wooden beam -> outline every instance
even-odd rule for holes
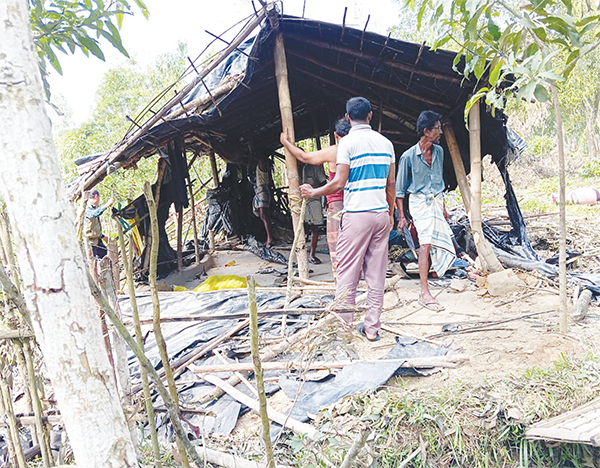
[[[446,121],[442,122],[444,134],[449,150],[457,180],[460,190],[465,208],[469,217],[471,212],[471,193],[459,147],[455,135],[451,121]]]
[[[278,29],[275,34],[274,47],[274,60],[275,70],[282,124],[282,130],[287,128],[288,134],[290,141],[295,141],[295,135],[291,97],[289,87],[287,62],[283,35],[281,29]],[[299,216],[301,203],[301,196],[299,188],[299,181],[296,158],[285,149],[287,181],[289,188],[289,203],[293,222],[294,232],[297,232],[299,223],[300,235],[297,246],[297,257],[299,274],[300,278],[308,278],[308,257],[305,246],[305,239],[303,223]]]

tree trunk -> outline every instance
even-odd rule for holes
[[[559,192],[559,328],[562,333],[567,333],[567,289],[566,266],[566,194],[564,144],[562,122],[562,115],[558,93],[556,86],[553,84],[551,87],[556,118],[557,140],[558,148],[560,185]]]
[[[72,209],[67,202],[44,102],[40,76],[30,30],[28,4],[26,0],[0,0],[0,130],[0,152],[3,156],[3,166],[0,172],[0,187],[6,200],[26,301],[31,312],[34,330],[42,351],[77,464],[86,468],[137,467],[138,463],[118,396],[102,336],[101,327],[87,281],[86,266],[77,241]]]
[[[471,210],[470,219],[474,240],[478,254],[481,260],[482,268],[486,271],[496,272],[503,269],[487,240],[484,236],[483,232],[481,214],[481,146],[480,133],[481,129],[480,124],[480,104],[476,103],[471,108],[469,115],[470,149],[471,169],[470,173],[471,183],[471,202],[470,206]]]

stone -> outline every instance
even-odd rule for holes
[[[508,269],[493,273],[487,276],[488,290],[489,294],[493,296],[501,296],[520,291],[526,286],[526,283],[521,280],[512,269]]]

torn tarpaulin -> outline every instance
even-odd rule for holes
[[[396,338],[396,343],[389,353],[379,360],[367,362],[359,362],[346,366],[335,375],[331,375],[320,381],[303,381],[292,375],[287,375],[280,377],[279,384],[290,400],[296,400],[289,415],[300,421],[309,421],[309,414],[314,414],[347,396],[363,391],[371,392],[383,385],[394,375],[427,375],[414,369],[407,369],[401,368],[404,359],[441,356],[446,355],[450,348],[434,346],[429,343],[421,342],[411,338]],[[271,436],[274,440],[281,430],[281,426],[275,423],[271,423]]]

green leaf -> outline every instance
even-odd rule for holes
[[[502,60],[498,60],[498,61],[494,66],[491,71],[489,77],[489,81],[491,86],[494,87],[497,85],[501,70],[502,70],[503,62]]]
[[[96,40],[93,39],[88,36],[84,35],[80,35],[78,38],[79,42],[90,52],[95,56],[99,58],[104,61],[105,59],[104,55],[98,45]]]
[[[464,116],[465,123],[468,130],[468,118],[471,108],[477,103],[478,103],[481,98],[485,97],[490,88],[484,87],[478,90],[469,100],[465,105]]]
[[[482,56],[476,63],[473,70],[475,77],[479,80],[483,75],[485,71],[487,63],[486,59]]]
[[[501,33],[499,27],[493,22],[491,18],[490,18],[487,25],[488,30],[492,36],[495,41],[499,40],[501,36]]]
[[[537,84],[535,88],[534,94],[536,99],[540,102],[546,102],[550,99],[550,95],[544,86]]]

